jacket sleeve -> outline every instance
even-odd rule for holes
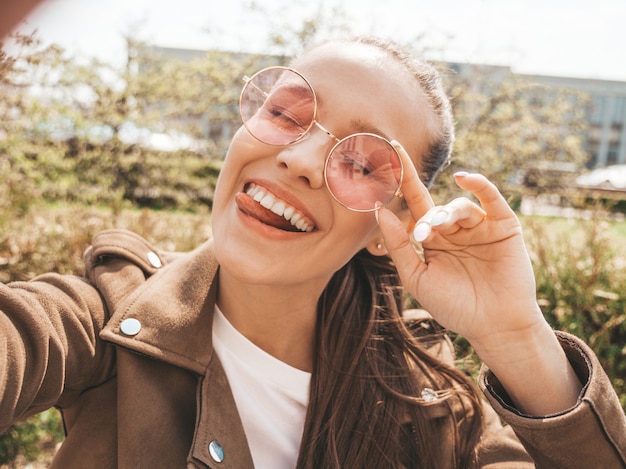
[[[622,468],[626,467],[626,417],[609,379],[596,356],[584,342],[569,334],[558,332],[558,338],[570,362],[584,386],[576,406],[559,414],[540,417],[524,415],[513,406],[505,391],[493,373],[484,365],[479,380],[480,387],[499,416],[510,426],[533,459],[537,468]]]
[[[56,405],[60,407],[70,403],[81,391],[110,379],[113,373],[114,358],[112,348],[98,340],[98,335],[106,319],[106,311],[98,291],[86,280],[78,277],[47,274],[28,282],[16,282],[9,284],[0,284],[0,434],[16,421]]]

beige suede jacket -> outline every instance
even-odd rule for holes
[[[244,432],[222,365],[212,351],[211,332],[215,295],[217,265],[210,242],[185,255],[158,252],[143,239],[131,232],[112,230],[99,234],[86,254],[86,278],[48,274],[29,281],[0,286],[0,432],[6,431],[13,422],[56,405],[62,412],[67,435],[52,465],[57,468],[206,468],[243,469],[254,468]],[[506,394],[490,371],[483,368],[479,383],[491,406],[485,404],[487,423],[479,448],[480,468],[626,468],[626,418],[609,381],[591,350],[581,340],[558,332],[561,343],[585,387],[576,406],[562,414],[545,417],[523,416],[508,403]],[[441,422],[441,432],[431,438],[441,449],[443,468],[453,451],[452,440],[445,430],[448,413],[444,405],[432,408],[432,418]]]

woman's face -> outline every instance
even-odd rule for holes
[[[382,241],[373,213],[354,213],[335,201],[325,185],[323,172],[326,156],[336,141],[314,126],[307,138],[287,146],[274,146],[261,143],[242,128],[234,136],[218,180],[213,205],[213,237],[220,268],[244,283],[288,286],[305,283],[323,288],[334,272],[340,268],[362,248],[367,248],[373,253],[384,254],[374,246]],[[318,98],[317,121],[340,139],[360,131],[372,132],[400,142],[415,159],[420,159],[430,139],[428,129],[432,113],[420,88],[408,71],[375,47],[353,43],[347,44],[331,44],[316,48],[292,65],[309,80]],[[276,204],[294,213],[290,223],[270,210]],[[391,207],[399,206],[396,200]]]

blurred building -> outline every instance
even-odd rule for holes
[[[561,77],[539,76],[526,76],[531,80],[557,88],[557,87],[575,89],[588,94],[592,102],[587,118],[589,125],[589,131],[586,142],[586,148],[591,156],[590,167],[598,167],[619,164],[626,164],[626,82]]]
[[[509,67],[495,66],[461,63],[451,63],[450,68],[461,76],[467,76],[479,70],[483,76],[488,76],[490,80],[502,80],[507,76],[512,75],[533,83],[544,85],[547,93],[551,90],[568,89],[583,93],[589,97],[590,103],[585,112],[589,130],[585,140],[585,148],[590,156],[587,166],[593,168],[619,164],[626,164],[626,82],[551,76],[517,74],[513,74]],[[489,73],[483,73],[487,68]]]

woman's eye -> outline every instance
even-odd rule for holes
[[[284,125],[291,127],[297,127],[299,128],[303,126],[292,116],[291,116],[283,110],[276,108],[269,110],[273,117],[273,119],[279,122]]]
[[[370,168],[366,165],[370,162],[360,154],[349,153],[351,154],[345,153],[342,156],[342,164],[346,170],[348,170],[353,173],[357,173],[367,177],[371,172]]]
[[[276,128],[291,132],[295,130],[302,132],[306,131],[306,127],[302,122],[298,115],[295,114],[285,107],[277,105],[274,103],[266,102],[263,108],[264,114],[264,118],[268,120]]]

